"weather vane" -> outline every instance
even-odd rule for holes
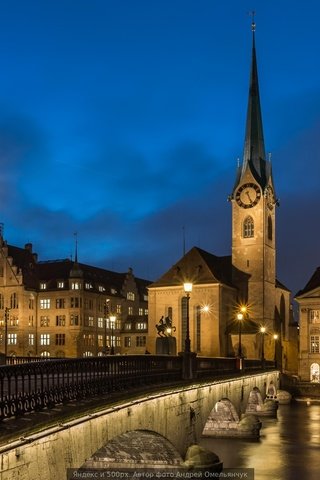
[[[254,33],[256,27],[255,20],[255,16],[256,12],[254,11],[252,11],[248,13],[252,18],[251,28]]]

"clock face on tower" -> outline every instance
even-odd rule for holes
[[[261,191],[258,185],[251,183],[246,183],[239,187],[236,193],[235,198],[238,205],[243,208],[251,208],[255,206],[259,201],[261,197]]]

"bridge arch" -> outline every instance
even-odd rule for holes
[[[44,480],[54,480],[58,478],[64,478],[67,467],[77,469],[96,452],[114,438],[131,431],[148,431],[159,435],[171,443],[183,459],[189,446],[198,443],[208,417],[216,402],[223,398],[228,398],[239,413],[243,413],[249,393],[256,387],[265,392],[266,386],[272,379],[277,386],[279,379],[279,371],[272,372],[241,376],[233,379],[223,379],[194,383],[190,385],[163,390],[158,393],[147,394],[117,403],[112,406],[54,426],[44,431],[27,435],[12,443],[0,448],[0,459],[4,471],[10,472],[9,480],[19,477],[24,478],[40,478]]]
[[[155,432],[147,430],[133,430],[121,434],[111,440],[93,454],[92,457],[85,462],[82,468],[108,468],[113,469],[128,468],[132,468],[138,464],[140,468],[155,467],[163,468],[167,466],[179,467],[183,461],[182,457],[173,445],[165,438],[161,435]]]

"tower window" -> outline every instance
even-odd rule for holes
[[[271,216],[269,216],[268,219],[268,239],[271,240],[272,240],[273,234],[273,228]]]
[[[246,238],[250,238],[254,237],[254,222],[252,217],[250,216],[249,216],[245,218],[243,224],[243,237]]]

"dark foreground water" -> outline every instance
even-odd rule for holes
[[[308,405],[304,402],[296,402],[289,405],[280,405],[276,419],[269,419],[259,418],[262,422],[261,435],[259,441],[252,441],[240,439],[217,439],[203,438],[199,443],[204,447],[209,449],[217,454],[223,462],[224,468],[254,468],[254,480],[320,480],[320,403]]]

